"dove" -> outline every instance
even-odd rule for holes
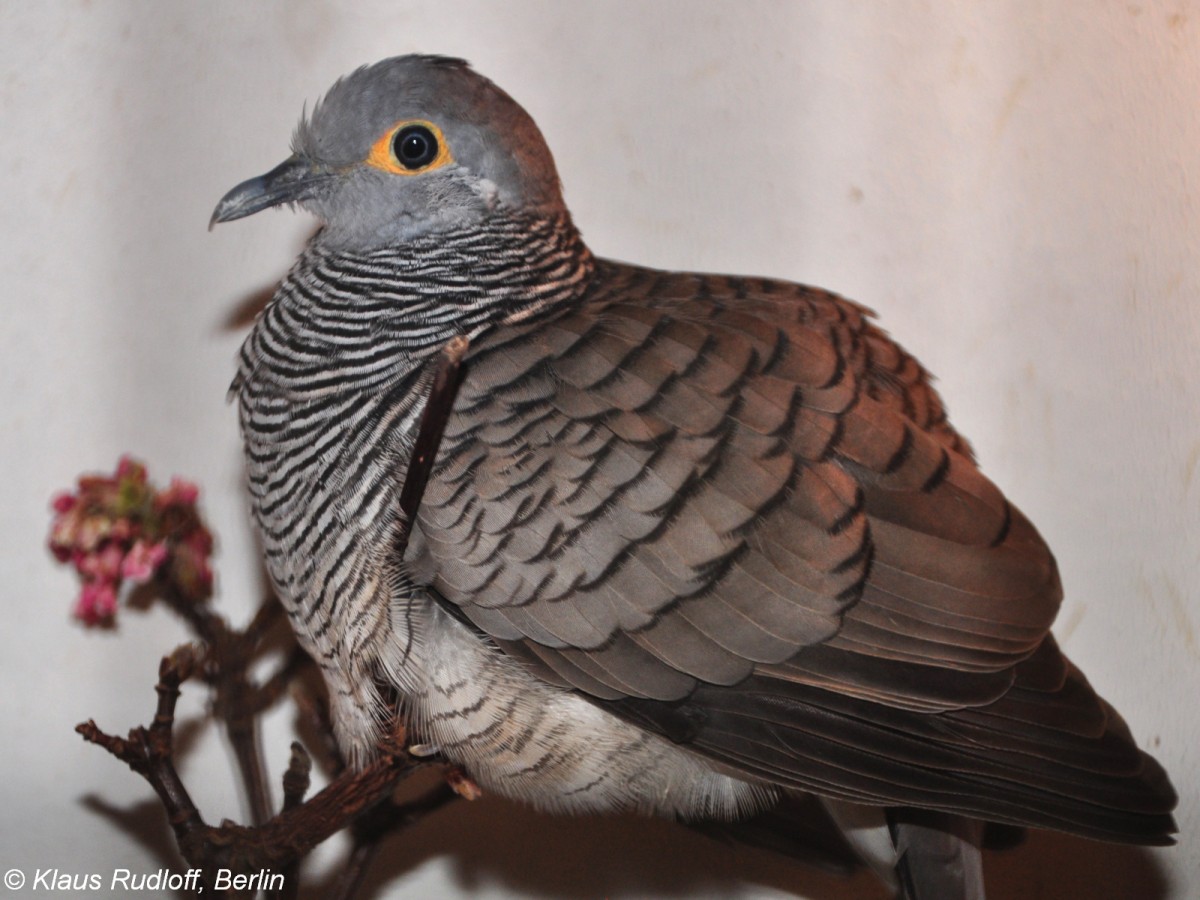
[[[299,206],[321,223],[243,343],[233,388],[243,432],[250,500],[269,574],[299,641],[324,673],[338,743],[357,765],[372,757],[399,699],[415,745],[461,766],[483,789],[560,814],[629,810],[691,821],[737,822],[809,795],[886,880],[910,897],[984,896],[978,850],[985,823],[1056,829],[1096,839],[1151,845],[1172,843],[1175,794],[1164,771],[1058,647],[1050,630],[1063,593],[1054,557],[1032,524],[981,471],[921,364],[886,334],[868,309],[828,291],[777,280],[656,270],[594,256],[571,220],[551,153],[532,118],[508,95],[461,60],[411,54],[364,67],[337,82],[299,125],[284,163],[235,187],[217,204],[212,225],[283,205]],[[417,514],[408,520],[398,503],[432,379],[448,345],[466,346],[462,375]]]

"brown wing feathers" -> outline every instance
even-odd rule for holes
[[[852,800],[938,808],[996,821],[1062,829],[1097,838],[1157,844],[1171,843],[1173,793],[1160,767],[1134,747],[1120,718],[1090,690],[1080,674],[1063,661],[1050,640],[1028,666],[1063,666],[1061,685],[1054,690],[1026,687],[1022,671],[1010,693],[992,704],[967,712],[920,715],[806,686],[774,682],[758,674],[731,691],[702,686],[671,714],[688,723],[688,744],[770,780]],[[651,728],[660,712],[636,701],[619,701],[609,707]]]
[[[833,295],[781,283],[660,273],[601,262],[596,287],[584,304],[550,321],[500,329],[477,346],[421,511],[422,527],[438,574],[433,586],[478,626],[549,676],[747,773],[851,799],[928,806],[1014,823],[1045,825],[1110,838],[1160,842],[1170,830],[1171,790],[1158,766],[1136,750],[1116,713],[1099,700],[1046,636],[1061,596],[1054,560],[1031,525],[978,470],[919,365],[872,324],[863,310]]]

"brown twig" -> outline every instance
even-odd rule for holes
[[[288,811],[300,807],[311,783],[312,759],[299,742],[294,741],[291,745],[291,753],[288,766],[282,778],[283,796],[282,811]],[[283,868],[283,888],[273,895],[274,900],[294,900],[299,894],[299,880],[300,860],[297,859]]]
[[[260,689],[250,681],[249,671],[269,625],[275,615],[271,608],[279,606],[273,597],[263,601],[246,631],[235,631],[222,616],[211,610],[208,604],[185,595],[178,585],[165,578],[160,578],[158,584],[161,595],[170,607],[187,620],[209,648],[209,663],[204,673],[215,689],[213,712],[224,724],[234,755],[253,823],[261,824],[271,817],[272,808],[259,739],[257,718],[265,705]]]
[[[173,753],[174,713],[182,682],[193,676],[207,661],[204,652],[194,645],[184,645],[162,661],[157,691],[159,698],[152,726],[132,728],[126,740],[103,732],[91,719],[75,729],[87,740],[103,747],[147,780],[161,799],[185,860],[203,871],[207,886],[215,885],[218,868],[237,873],[287,870],[339,829],[344,828],[393,788],[402,777],[423,764],[398,747],[387,748],[379,758],[358,772],[345,773],[304,804],[297,801],[304,792],[295,757],[289,771],[293,777],[284,792],[291,799],[279,814],[258,826],[244,826],[226,822],[216,827],[206,824],[174,767]]]
[[[311,658],[296,645],[281,666],[260,685],[254,690],[253,695],[247,698],[247,711],[257,716],[276,704],[285,694],[303,670],[311,664]]]
[[[356,820],[352,827],[354,845],[350,856],[339,877],[333,895],[336,900],[350,900],[354,897],[379,849],[384,838],[395,832],[411,826],[428,814],[441,808],[460,796],[446,783],[441,783],[413,801],[403,804],[395,804],[385,799]]]
[[[425,763],[402,752],[386,753],[361,770],[344,774],[302,805],[282,812],[262,826],[250,827],[227,823],[209,833],[209,844],[228,848],[223,858],[229,867],[239,871],[276,870],[300,859],[329,837],[346,826],[397,784],[399,779]]]
[[[149,728],[140,726],[132,729],[125,740],[105,733],[91,719],[77,726],[76,731],[88,741],[102,746],[147,780],[159,796],[180,847],[193,844],[196,835],[207,827],[176,770],[173,757],[174,714],[182,683],[195,675],[206,661],[203,649],[193,644],[184,644],[161,661],[156,689],[158,701],[152,724]]]

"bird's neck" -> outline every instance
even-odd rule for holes
[[[231,388],[247,403],[261,390],[288,397],[290,403],[321,402],[332,393],[375,396],[392,387],[404,388],[451,339],[461,335],[474,340],[498,326],[539,320],[573,307],[590,287],[597,264],[565,213],[558,217],[498,218],[471,227],[429,234],[391,247],[362,251],[330,248],[317,235],[286,276],[241,348],[239,372]]]
[[[371,321],[371,332],[397,340],[417,356],[435,351],[457,334],[474,338],[494,326],[531,320],[571,305],[586,292],[596,262],[566,212],[553,216],[495,216],[467,227],[429,233],[397,245],[360,252],[325,246],[319,233],[278,290],[276,300],[317,319]]]

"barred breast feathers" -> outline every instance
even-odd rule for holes
[[[416,639],[402,609],[391,608],[398,566],[390,557],[404,467],[425,393],[428,361],[455,335],[476,336],[495,323],[514,318],[527,320],[581,295],[594,262],[565,215],[555,219],[497,218],[486,227],[428,236],[407,245],[361,253],[331,252],[317,235],[291,269],[243,345],[231,393],[238,398],[252,510],[262,536],[267,569],[302,644],[322,668],[330,686],[341,736],[365,754],[373,745],[385,710],[374,688],[377,664],[388,643],[410,644]]]

